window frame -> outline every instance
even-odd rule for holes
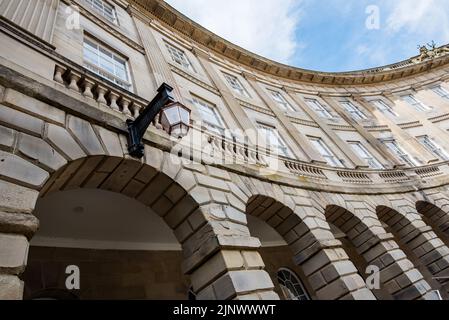
[[[248,98],[252,98],[251,97],[246,89],[243,85],[238,77],[225,72],[222,73],[226,81],[233,91],[240,96]]]
[[[220,113],[216,105],[196,95],[192,95],[192,101],[199,114],[201,115],[201,119],[207,126],[212,132],[220,134],[220,135],[224,135],[227,128],[223,118]],[[208,108],[214,116],[214,117],[218,124],[213,123],[204,118],[205,113],[201,112],[201,108]]]
[[[132,80],[131,69],[129,65],[129,59],[125,56],[108,46],[102,42],[94,38],[88,34],[84,34],[83,43],[83,66],[100,77],[106,80],[110,81],[121,88],[130,92],[133,92],[133,85]],[[113,63],[114,72],[113,73],[102,66],[101,65],[101,51],[104,50],[103,55],[106,53],[111,55],[110,58]],[[86,50],[92,50],[86,48],[86,42],[92,49],[92,44],[96,46],[96,52],[97,64],[89,60],[86,56]],[[126,76],[126,80],[122,78],[116,74],[116,67],[115,62],[123,63],[124,70],[122,70],[124,75]]]
[[[283,267],[278,269],[276,273],[276,279],[285,300],[289,300],[306,301],[311,300],[310,296],[299,276],[295,272],[288,268]],[[286,284],[288,281],[293,287],[295,292],[291,292],[290,288]],[[287,294],[287,290],[294,294]],[[297,286],[301,291],[303,292],[298,292]],[[288,279],[286,278],[288,274]]]
[[[331,149],[324,140],[320,137],[311,136],[307,136],[309,140],[312,145],[320,154],[326,161],[326,163],[330,166],[340,168],[345,168],[344,164]],[[325,151],[328,154],[322,154],[321,149]],[[319,147],[319,148],[314,144],[317,143]],[[327,160],[332,159],[331,162]]]
[[[359,141],[348,141],[348,143],[351,147],[353,151],[357,154],[357,156],[367,162],[368,166],[372,169],[380,170],[385,168],[377,158]],[[358,147],[364,154],[365,152],[365,156],[356,151],[356,147]]]
[[[104,0],[84,0],[85,4],[87,5],[98,13],[104,18],[108,21],[118,26],[119,22],[117,13],[116,6]],[[105,12],[105,6],[109,7],[111,9],[113,16],[111,17],[110,15]],[[101,10],[97,5],[94,4],[97,2],[101,2],[102,6]]]
[[[129,92],[133,92],[133,88],[132,77],[128,58],[105,44],[98,40],[88,34],[84,34],[83,43],[83,66],[87,69],[104,79],[112,82],[116,85]],[[115,74],[116,70],[116,66],[113,62],[114,72],[113,74],[110,70],[108,70],[101,66],[101,50],[111,55],[110,59],[114,62],[123,62],[124,69],[123,71],[126,78],[125,80],[119,76]],[[96,52],[97,64],[96,64],[88,59],[90,58],[86,58],[86,50],[90,50],[86,48],[86,43],[92,48],[92,44],[96,46]],[[122,83],[123,85],[119,84]]]
[[[386,139],[382,140],[382,142],[388,149],[392,154],[402,161],[407,164],[411,167],[415,167],[419,165],[417,161],[408,153],[399,144],[396,139]],[[391,146],[389,145],[393,145],[395,150],[389,147]]]
[[[306,105],[316,113],[322,118],[329,119],[333,119],[335,118],[332,114],[318,99],[310,98],[305,98]],[[312,104],[315,106],[317,106],[317,108],[313,107]]]
[[[349,100],[343,100],[339,102],[347,112],[351,114],[351,117],[355,120],[363,121],[368,120],[368,116],[356,105],[351,101]]]
[[[273,90],[268,88],[267,90],[268,90],[273,100],[283,111],[288,112],[296,112],[296,110],[285,98],[282,93],[276,90]]]
[[[197,73],[193,65],[185,52],[185,51],[174,45],[166,41],[164,41],[165,45],[166,48],[172,61],[178,65],[185,70],[189,71],[193,73]],[[175,56],[176,55],[180,55],[179,59],[181,60],[179,61],[178,62]],[[184,62],[185,64],[181,63]]]
[[[378,110],[384,114],[388,114],[394,117],[399,117],[399,115],[394,111],[392,106],[387,103],[382,99],[373,99],[375,100],[371,100],[371,102],[377,109]]]
[[[279,155],[286,157],[292,157],[292,153],[289,147],[284,139],[280,136],[279,132],[275,126],[261,122],[257,122],[256,125],[259,134],[262,134],[265,138],[266,145],[270,150],[275,148]],[[274,138],[276,138],[277,143],[276,145],[272,145],[270,140],[270,136],[268,136],[262,133],[261,130],[265,130],[271,132]]]
[[[430,152],[435,156],[439,158],[444,161],[449,161],[449,153],[432,139],[427,135],[422,135],[424,136],[417,137],[418,141]]]
[[[449,100],[449,91],[441,86],[442,85],[436,85],[438,86],[433,86],[431,89],[433,92],[442,98],[446,100]]]
[[[411,93],[403,95],[401,97],[402,100],[411,106],[416,110],[420,112],[428,112],[432,110],[432,108],[418,99],[417,99],[415,95]]]

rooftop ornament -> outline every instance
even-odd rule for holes
[[[159,120],[162,127],[169,135],[181,138],[187,135],[190,127],[190,110],[179,102],[177,102],[172,94],[173,88],[164,82],[158,89],[158,93],[145,109],[144,108],[138,117],[134,120],[127,120],[128,130],[128,151],[130,155],[136,158],[142,158],[144,155],[144,147],[142,140],[145,133],[149,126],[156,118],[159,114]]]

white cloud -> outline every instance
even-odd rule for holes
[[[386,6],[391,6],[391,13],[388,17],[387,22],[387,31],[394,33],[403,32],[424,35],[430,38],[437,35],[439,38],[449,40],[449,0],[397,0],[393,2],[389,2]]]
[[[289,63],[302,45],[296,38],[295,32],[301,16],[299,6],[302,0],[222,0],[166,0],[166,2],[193,20],[211,31],[235,44],[265,57],[284,63]]]

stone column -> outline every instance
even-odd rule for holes
[[[240,299],[262,300],[269,299],[279,299],[278,295],[273,291],[274,286],[269,274],[264,270],[264,264],[257,250],[261,245],[259,240],[250,236],[248,228],[241,224],[231,221],[241,214],[242,218],[245,214],[232,207],[220,205],[207,205],[198,209],[190,219],[189,224],[191,228],[197,228],[182,245],[185,258],[183,265],[184,272],[190,275],[193,288],[198,300],[217,300]],[[181,229],[186,227],[181,225],[175,233],[179,236]]]
[[[29,245],[29,241],[38,228],[38,220],[31,214],[38,196],[38,192],[33,190],[0,180],[0,300],[21,300],[23,296],[24,283],[18,278],[26,267]]]
[[[335,101],[332,97],[321,95],[322,99],[327,103],[347,122],[355,128],[358,133],[368,141],[373,148],[386,159],[390,161],[394,166],[402,166],[401,162],[393,156],[381,142],[377,139],[367,130],[360,124],[356,121],[337,103]]]
[[[201,65],[212,82],[218,90],[221,96],[225,103],[230,109],[236,123],[240,126],[242,130],[251,130],[254,134],[247,135],[250,143],[257,146],[257,130],[254,125],[228,87],[221,78],[210,62],[210,59],[207,53],[202,51],[198,49],[193,50],[193,52],[198,59]]]
[[[301,149],[301,154],[296,153],[298,158],[302,154],[306,155],[308,161],[325,164],[326,162],[322,157],[313,147],[305,135],[300,132],[289,120],[286,116],[284,112],[278,106],[267,94],[261,87],[258,83],[255,76],[244,72],[244,76],[252,87],[269,108],[273,111],[277,119],[285,129],[290,136],[296,143],[296,149]]]
[[[301,107],[308,116],[318,124],[321,129],[328,137],[332,141],[333,141],[343,154],[344,154],[349,158],[356,168],[367,168],[368,166],[365,162],[356,155],[350,147],[347,142],[343,141],[328,125],[325,120],[320,117],[307,106],[303,102],[296,94],[293,89],[286,89],[287,94],[294,100],[297,105]]]

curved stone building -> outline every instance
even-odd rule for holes
[[[422,49],[419,55],[406,61],[374,69],[341,73],[317,72],[290,67],[262,58],[218,37],[159,0],[1,0],[0,5],[1,42],[0,109],[0,299],[278,299],[449,299],[449,47]],[[152,123],[144,137],[144,157],[140,159],[128,155],[128,128],[125,120],[137,117],[164,82],[172,86],[175,98],[191,110],[189,134],[180,139],[165,132],[159,120]]]

